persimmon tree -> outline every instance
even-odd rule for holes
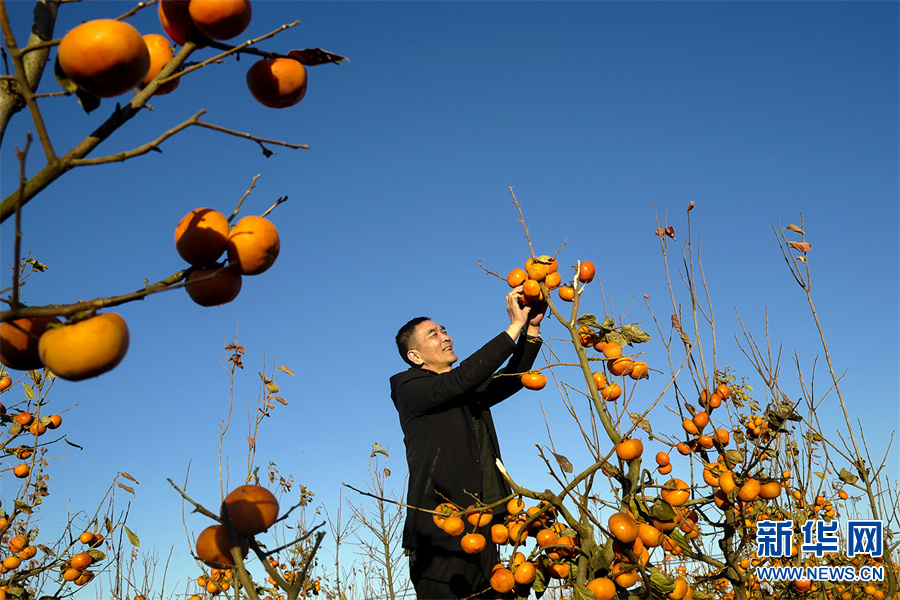
[[[275,37],[300,23],[254,23],[249,2],[163,0],[137,3],[127,12],[61,30],[60,23],[80,24],[79,5],[55,0],[37,0],[28,40],[16,39],[5,0],[0,0],[0,26],[4,72],[0,77],[0,151],[7,162],[19,164],[18,179],[0,202],[0,222],[13,221],[14,231],[11,284],[3,287],[0,315],[0,423],[6,429],[0,437],[5,485],[18,490],[0,506],[0,598],[68,595],[103,571],[112,575],[115,589],[143,595],[149,591],[136,583],[126,548],[139,546],[139,536],[125,526],[127,511],[116,508],[115,493],[134,494],[137,483],[127,472],[118,474],[95,510],[74,509],[63,532],[52,533],[40,528],[55,458],[52,448],[69,443],[62,416],[68,408],[50,393],[58,376],[75,381],[100,375],[117,365],[128,349],[129,333],[123,318],[107,309],[166,290],[186,286],[190,299],[206,307],[230,301],[240,292],[241,277],[262,274],[279,255],[279,234],[267,215],[288,197],[275,198],[268,210],[236,220],[259,175],[227,216],[217,211],[184,205],[185,221],[171,224],[186,265],[175,265],[171,276],[120,294],[74,302],[60,289],[57,302],[42,306],[29,305],[22,291],[23,281],[46,270],[38,248],[30,248],[22,226],[43,192],[73,169],[140,159],[186,129],[200,127],[256,143],[267,158],[273,155],[272,147],[304,150],[307,146],[222,127],[203,119],[202,96],[187,99],[196,104],[193,115],[124,151],[100,156],[99,149],[116,132],[148,110],[151,98],[177,92],[179,80],[242,55],[254,61],[245,81],[255,99],[266,106],[285,109],[301,101],[307,89],[306,68],[344,61],[343,57],[315,48],[301,50],[276,48]],[[239,555],[241,545],[258,547],[249,539],[275,524],[267,518],[246,530],[243,495],[236,504],[200,508],[226,528],[225,551],[235,539],[237,588],[250,590],[249,597],[258,597]],[[79,102],[85,112],[108,111],[108,116],[70,148],[58,149],[44,115],[60,102]],[[304,589],[305,575],[288,568],[277,571],[269,559],[270,577],[295,597]],[[310,534],[283,547],[298,553],[290,561],[305,569],[322,537]],[[139,10],[157,10],[159,30],[142,35],[128,22]],[[5,138],[11,118],[30,118],[34,133],[12,143]],[[37,154],[44,162],[33,174],[26,167],[26,159]],[[226,42],[245,31],[255,37],[236,45]],[[275,402],[269,379],[263,405]],[[215,590],[220,592],[225,571],[219,571]],[[299,507],[310,498],[301,486]],[[258,482],[258,474],[248,472],[247,481]],[[278,490],[290,487],[276,477]],[[75,130],[82,126],[75,121],[66,125]],[[284,519],[291,509],[276,515]]]
[[[547,365],[519,375],[526,389],[558,390],[563,412],[569,415],[590,456],[590,465],[578,472],[552,441],[537,451],[556,487],[542,491],[529,488],[529,474],[511,472],[497,464],[515,494],[492,505],[417,507],[435,513],[435,526],[459,537],[466,551],[465,533],[478,533],[501,545],[503,560],[492,573],[491,586],[499,597],[526,598],[532,593],[584,599],[643,598],[744,600],[750,598],[893,598],[898,593],[896,484],[888,479],[887,453],[871,455],[862,426],[852,422],[818,317],[814,322],[826,356],[829,392],[833,388],[845,422],[837,438],[824,429],[819,417],[823,402],[795,354],[793,375],[783,373],[780,348],[767,328],[762,339],[746,328],[731,333],[746,366],[723,364],[713,304],[691,226],[692,201],[679,228],[688,232],[675,269],[671,266],[675,227],[665,220],[656,226],[670,296],[665,319],[658,319],[648,297],[644,297],[653,325],[630,323],[622,316],[585,314],[580,308],[586,295],[601,293],[600,272],[591,261],[564,256],[565,246],[551,256],[534,250],[520,205],[513,194],[529,247],[525,262],[497,278],[522,289],[524,302],[546,302],[558,333],[546,326],[544,336],[553,336]],[[814,317],[816,312],[811,289],[813,251],[801,224],[774,227],[777,244]],[[809,527],[835,528],[846,519],[877,521],[883,525],[883,553],[873,547],[850,555],[843,527],[830,542],[841,545],[822,554],[799,551],[818,539]],[[828,567],[845,575],[871,569],[884,576],[871,582],[759,578],[760,567]],[[758,553],[760,539],[776,521],[789,539],[782,554]],[[502,523],[490,523],[493,510],[506,514]]]

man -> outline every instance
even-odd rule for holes
[[[398,411],[406,447],[409,470],[408,505],[432,510],[443,502],[452,502],[463,508],[479,501],[488,504],[511,495],[511,490],[495,466],[500,450],[490,410],[491,406],[507,398],[522,388],[519,376],[503,375],[521,373],[531,368],[541,346],[540,326],[547,304],[521,304],[522,290],[520,285],[506,296],[506,307],[510,322],[509,327],[455,367],[451,367],[457,360],[452,339],[443,327],[426,317],[415,318],[402,327],[397,335],[398,351],[411,368],[391,377],[391,397]],[[469,597],[489,590],[489,573],[498,560],[497,548],[490,542],[490,525],[479,530],[488,540],[487,549],[475,555],[468,555],[461,550],[459,537],[450,536],[435,525],[432,514],[409,507],[403,534],[403,545],[410,555],[410,575],[419,600]],[[508,358],[507,366],[496,376],[497,371]]]

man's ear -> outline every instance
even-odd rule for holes
[[[410,349],[407,353],[407,357],[415,366],[420,366],[424,363],[416,349]]]

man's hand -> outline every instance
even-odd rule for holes
[[[525,308],[528,312],[527,329],[526,334],[530,336],[536,337],[540,335],[540,323],[546,313],[547,307],[547,303],[544,301],[540,302],[533,302],[527,305]]]
[[[510,320],[510,324],[506,331],[514,341],[516,340],[527,323],[529,318],[529,313],[526,306],[525,309],[519,301],[523,294],[523,286],[520,285],[510,291],[506,296],[506,306],[508,315]]]

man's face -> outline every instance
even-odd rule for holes
[[[458,358],[453,349],[453,341],[444,328],[431,320],[419,323],[415,330],[414,343],[408,354],[409,358],[416,364],[426,369],[439,373],[443,373],[449,371]]]

